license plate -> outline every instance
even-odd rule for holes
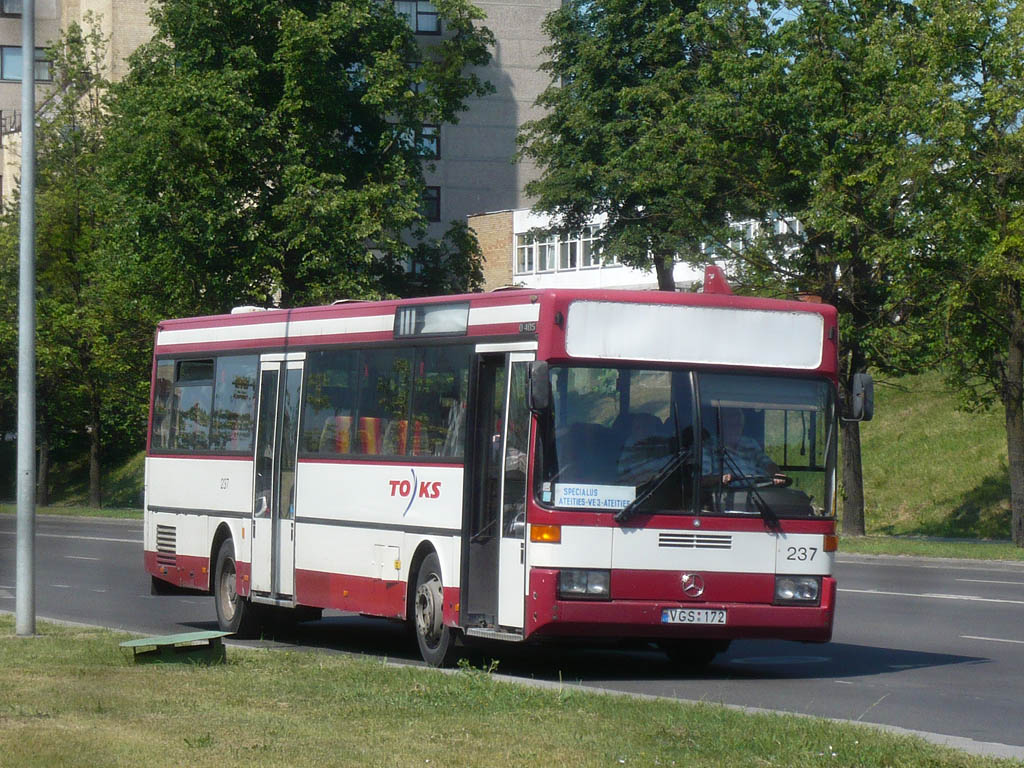
[[[661,623],[676,624],[726,624],[726,610],[722,609],[667,608],[662,611]]]

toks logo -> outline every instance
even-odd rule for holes
[[[418,481],[415,471],[410,469],[412,480],[389,480],[390,490],[390,497],[396,497],[409,498],[409,502],[404,511],[403,516],[408,513],[417,498],[439,499],[441,492],[441,481]]]

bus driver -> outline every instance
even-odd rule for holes
[[[721,407],[718,414],[721,435],[712,435],[704,440],[702,456],[703,487],[716,485],[719,481],[726,486],[735,483],[739,487],[749,487],[755,484],[786,486],[791,481],[766,454],[762,446],[754,439],[744,434],[744,412],[741,408]]]

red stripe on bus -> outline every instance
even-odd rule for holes
[[[295,597],[297,602],[303,605],[357,612],[377,616],[405,619],[407,586],[405,581],[387,581],[366,577],[307,570],[296,568],[295,573]]]
[[[250,454],[241,455],[237,454],[228,455],[222,454],[173,453],[160,452],[148,452],[146,458],[173,459],[196,460],[209,460],[232,461],[252,462],[254,457]]]
[[[209,559],[203,557],[145,551],[144,556],[145,571],[176,586],[204,590],[210,589],[211,577]]]
[[[662,515],[637,514],[625,524],[616,523],[613,511],[597,512],[585,512],[566,510],[550,510],[531,504],[528,515],[528,522],[534,524],[608,528],[648,529],[688,531],[697,534],[713,534],[717,532],[752,532],[763,533],[770,530],[761,517],[740,516],[732,517],[722,516]],[[835,533],[835,519],[796,519],[783,519],[778,522],[782,532],[790,534],[817,534],[826,535]]]
[[[463,461],[447,463],[426,461],[419,461],[415,457],[392,459],[381,459],[374,457],[361,458],[347,457],[331,458],[327,457],[307,458],[299,457],[298,464],[330,464],[335,465],[405,467],[418,468],[422,467],[433,468],[464,469]]]

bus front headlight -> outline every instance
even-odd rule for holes
[[[796,576],[788,575],[786,576],[776,576],[775,587],[775,604],[817,605],[820,601],[821,585],[821,576]]]
[[[559,572],[558,589],[558,598],[563,599],[575,599],[606,600],[610,599],[610,571],[606,570],[576,569],[564,569]]]

